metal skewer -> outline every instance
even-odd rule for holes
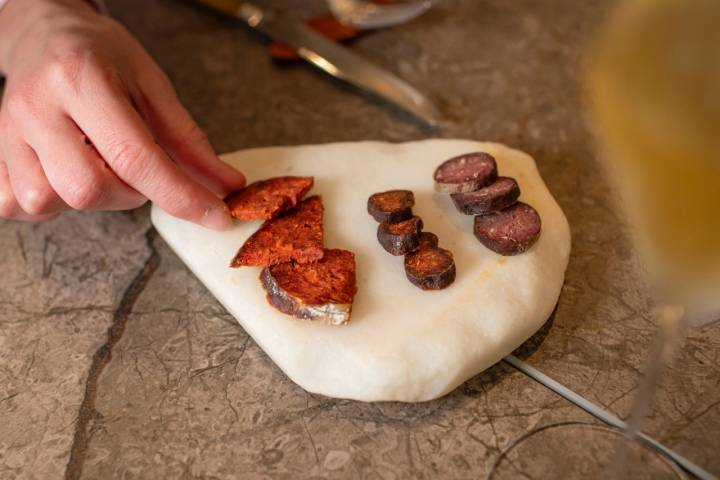
[[[513,355],[508,355],[503,361],[590,414],[607,424],[622,430],[626,430],[627,424],[609,412],[546,375]],[[685,471],[702,480],[719,480],[715,476],[659,442],[643,432],[636,432],[637,438],[649,446],[653,448],[674,462]]]

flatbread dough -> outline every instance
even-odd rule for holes
[[[570,250],[570,234],[566,218],[544,184],[530,156],[499,144],[459,140],[429,140],[399,144],[374,142],[342,143],[312,146],[262,148],[231,153],[223,158],[243,171],[250,182],[278,175],[315,175],[316,182],[311,194],[322,194],[325,207],[325,247],[351,250],[356,253],[358,286],[351,323],[343,327],[319,325],[283,315],[268,304],[259,279],[260,268],[231,269],[227,266],[237,250],[261,222],[238,222],[233,229],[219,233],[172,217],[153,205],[152,220],[163,238],[260,346],[291,379],[306,390],[328,396],[369,401],[388,400],[414,402],[438,398],[506,356],[543,325],[555,306],[562,286]],[[434,193],[432,174],[437,165],[449,157],[481,149],[495,155],[501,175],[516,177],[522,191],[520,199],[536,208],[542,219],[542,236],[528,252],[512,257],[501,257],[481,245],[473,235],[473,217],[459,214],[448,195]],[[423,218],[426,230],[438,234],[441,246],[454,252],[458,279],[443,291],[421,291],[405,278],[403,258],[387,255],[376,239],[377,224],[366,211],[367,197],[373,193],[393,189],[413,189],[416,199],[415,213]]]

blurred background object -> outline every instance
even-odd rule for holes
[[[589,70],[588,93],[593,123],[611,175],[620,188],[636,242],[662,302],[683,304],[690,323],[698,325],[720,318],[720,28],[720,3],[716,0],[634,0],[621,3],[602,32]]]
[[[411,0],[391,2],[387,0],[380,1],[350,0],[326,0],[333,15],[342,24],[360,29],[372,29],[389,27],[407,22],[419,16],[431,8],[439,0]]]
[[[311,27],[287,15],[287,10],[267,10],[245,0],[195,0],[223,14],[241,21],[244,25],[285,46],[297,53],[300,57],[326,74],[398,107],[406,113],[422,127],[433,131],[437,130],[440,116],[439,112],[427,97],[408,83],[389,71],[366,60],[361,56],[337,44],[340,37],[335,38],[321,29]]]
[[[720,318],[720,29],[720,3],[716,0],[634,0],[621,2],[601,31],[588,71],[587,83],[592,123],[611,177],[618,184],[636,246],[644,261],[655,291],[659,334],[638,387],[625,434],[633,440],[642,426],[663,371],[684,337],[684,325],[699,326]],[[609,474],[610,478],[625,478],[631,467],[626,446],[618,444]],[[703,471],[700,478],[709,478]]]

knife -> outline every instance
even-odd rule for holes
[[[301,23],[262,9],[251,3],[241,0],[195,0],[219,12],[241,19],[245,24],[272,39],[293,47],[301,58],[328,74],[396,105],[410,113],[434,130],[438,127],[438,112],[427,98],[408,83],[389,72],[369,62],[346,48],[335,43],[307,27]]]

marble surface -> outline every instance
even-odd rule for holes
[[[366,404],[307,395],[277,369],[150,228],[147,208],[128,213],[98,214],[74,213],[42,226],[0,222],[0,457],[0,478],[482,478],[500,458],[529,478],[553,475],[567,458],[562,447],[580,442],[592,446],[581,425],[595,420],[505,364],[496,365],[437,401],[414,405],[388,403]],[[568,217],[573,235],[573,250],[563,292],[553,320],[522,349],[528,362],[618,415],[626,418],[655,329],[647,290],[583,122],[579,85],[584,47],[609,2],[466,0],[447,0],[431,14],[403,27],[372,34],[356,41],[351,48],[397,72],[428,94],[446,114],[441,135],[499,141],[529,152],[536,159],[544,179]],[[111,11],[145,44],[177,85],[179,93],[220,152],[260,146],[368,139],[406,141],[428,136],[399,113],[333,83],[303,65],[278,66],[270,62],[258,37],[187,2],[172,0],[110,0]],[[720,322],[691,331],[674,366],[669,370],[648,420],[646,431],[715,474],[720,474]],[[563,427],[556,450],[531,440]],[[305,0],[275,0],[276,4],[304,13]]]

